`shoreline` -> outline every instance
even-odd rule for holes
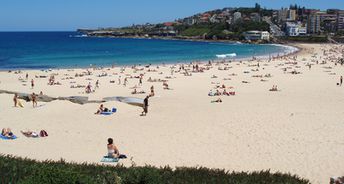
[[[254,44],[257,45],[269,45],[286,48],[284,52],[269,53],[269,55],[249,56],[251,57],[235,58],[236,57],[230,58],[231,57],[220,59],[222,58],[206,59],[208,60],[202,59],[198,60],[180,61],[171,61],[159,63],[146,63],[142,64],[120,65],[113,64],[109,65],[95,65],[90,63],[89,66],[80,66],[82,67],[75,66],[65,67],[43,68],[37,68],[33,69],[29,68],[9,68],[4,69],[0,68],[0,72],[7,72],[11,71],[11,72],[24,70],[25,71],[33,71],[38,70],[42,71],[57,70],[63,70],[82,69],[103,68],[108,68],[113,66],[118,67],[123,67],[125,68],[135,66],[149,66],[147,65],[154,66],[166,65],[170,66],[178,64],[202,63],[205,63],[209,61],[216,62],[223,62],[225,59],[225,62],[232,61],[236,62],[238,61],[242,61],[249,60],[253,58],[262,59],[266,59],[272,57],[276,58],[283,57],[295,54],[297,54],[302,48],[295,47],[294,45],[288,45],[290,44],[285,45],[279,44]],[[201,40],[198,42],[213,43],[221,43],[219,42],[209,42],[201,41]],[[184,41],[182,40],[178,40],[177,38],[177,41]],[[246,43],[239,43],[242,44],[248,44]],[[230,43],[234,43],[232,42],[227,42]],[[136,38],[131,38],[134,39]]]

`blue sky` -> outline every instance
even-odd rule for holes
[[[115,27],[149,22],[153,23],[169,21],[209,10],[226,7],[254,6],[256,2],[261,4],[262,7],[273,8],[279,8],[288,6],[296,3],[306,7],[320,9],[335,8],[344,9],[344,0],[171,0],[169,1],[163,0],[73,0],[0,0],[0,31],[61,31],[74,30],[80,28]]]

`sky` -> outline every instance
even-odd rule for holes
[[[76,0],[0,0],[0,31],[73,31],[80,28],[117,27],[150,22],[153,23],[172,21],[178,18],[182,18],[206,11],[226,7],[253,7],[257,1],[262,7],[279,9],[282,7],[289,7],[290,4],[297,4],[309,8],[322,9],[322,10],[330,8],[344,9],[344,0],[168,0]]]

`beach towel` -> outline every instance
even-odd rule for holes
[[[105,162],[112,163],[118,162],[120,160],[118,158],[108,157],[109,156],[104,156],[101,160],[101,162]]]
[[[112,112],[102,112],[99,114],[104,115],[112,115],[114,113]]]
[[[0,134],[0,139],[7,140],[12,140],[17,138],[14,134],[11,138],[1,135]]]
[[[99,113],[102,115],[111,115],[116,112],[117,112],[117,109],[116,108],[112,108],[112,111],[107,111]]]

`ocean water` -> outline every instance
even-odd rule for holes
[[[116,38],[100,38],[82,37],[78,32],[0,32],[0,69],[40,69],[55,68],[88,67],[90,64],[98,66],[124,65],[174,63],[218,59],[217,55],[227,55],[229,59],[236,55],[234,58],[245,58],[255,56],[264,56],[280,54],[291,51],[291,48],[275,45],[254,45],[235,43],[225,43],[203,42],[172,40],[144,39]]]

